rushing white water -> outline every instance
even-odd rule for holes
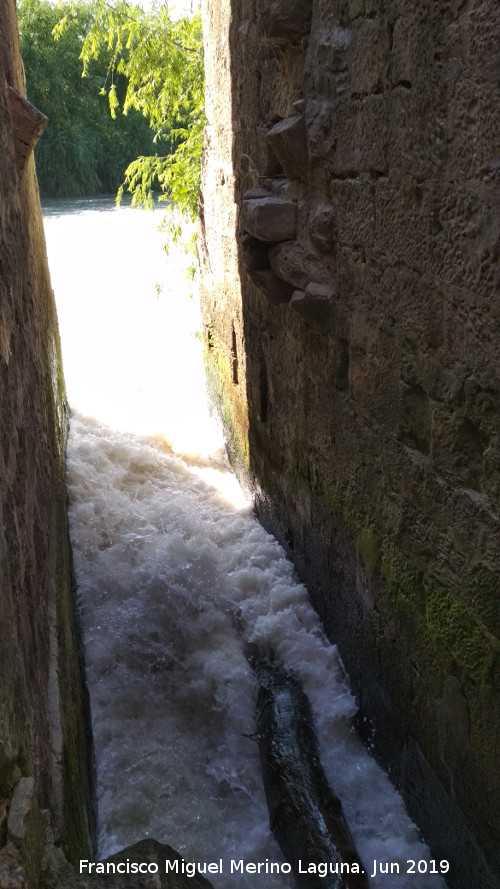
[[[200,346],[193,333],[198,323],[196,301],[189,298],[180,251],[163,260],[156,230],[158,216],[102,203],[52,207],[45,220],[52,276],[58,305],[69,398],[74,410],[68,452],[71,530],[83,627],[96,750],[101,856],[148,835],[175,846],[189,861],[224,861],[224,872],[210,877],[216,889],[229,887],[283,889],[291,885],[288,875],[230,875],[230,859],[255,862],[284,860],[270,833],[255,739],[253,679],[242,650],[242,637],[269,649],[300,676],[314,710],[325,770],[343,805],[360,854],[370,874],[373,861],[400,865],[400,873],[374,877],[373,889],[438,889],[444,885],[439,875],[406,873],[408,859],[430,863],[431,857],[406,813],[401,798],[349,727],[355,704],[335,646],[329,645],[303,588],[277,542],[260,527],[225,463],[220,432],[206,408]]]

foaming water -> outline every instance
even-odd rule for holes
[[[206,402],[201,341],[197,337],[200,321],[196,287],[186,277],[187,260],[181,244],[172,246],[167,257],[163,250],[166,236],[157,229],[165,213],[133,209],[129,206],[116,208],[111,198],[52,202],[45,211],[45,229],[62,342],[64,370],[70,403],[85,415],[94,417],[119,430],[166,437],[175,448],[183,452],[213,452],[222,446],[221,432],[209,413]],[[185,239],[189,238],[190,228],[185,226]]]
[[[210,877],[215,887],[287,889],[291,884],[287,875],[230,875],[230,859],[255,862],[284,860],[270,833],[254,731],[254,682],[242,649],[242,639],[257,642],[262,649],[272,651],[301,678],[314,710],[325,770],[343,805],[361,857],[371,873],[373,859],[400,865],[400,873],[373,878],[373,889],[437,889],[444,885],[438,876],[406,873],[408,859],[430,861],[430,855],[405,811],[401,798],[350,729],[350,720],[356,708],[336,647],[329,644],[304,590],[278,543],[261,528],[224,462],[220,433],[204,405],[203,377],[188,383],[199,345],[192,334],[197,322],[185,322],[186,285],[177,253],[159,270],[151,259],[153,278],[144,282],[150,240],[155,241],[154,226],[145,214],[93,208],[71,216],[51,216],[47,221],[51,268],[59,309],[69,393],[74,408],[68,452],[71,531],[83,627],[97,760],[101,857],[148,835],[175,846],[189,861],[224,861],[224,872]],[[118,274],[126,265],[119,244],[141,241],[142,274]],[[148,412],[132,394],[136,379],[145,391],[151,366],[156,387]],[[97,365],[96,383],[81,385],[72,373]],[[199,402],[199,422],[186,422],[186,401],[192,397]],[[165,354],[187,331],[191,331],[171,366]],[[149,366],[137,337],[151,341],[157,355]],[[67,350],[83,336],[81,366]],[[93,267],[94,243],[103,247],[103,268]],[[105,264],[107,256],[120,257],[109,277]],[[169,285],[157,296],[153,283],[167,280]],[[155,398],[170,407],[155,414]],[[59,269],[61,244],[68,270]],[[130,390],[123,398],[118,391],[123,380]],[[138,322],[124,324],[122,312]],[[181,391],[170,403],[170,389]],[[131,234],[136,225],[147,234]],[[77,325],[72,340],[67,329]]]

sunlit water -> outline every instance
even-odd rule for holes
[[[405,812],[402,800],[349,727],[355,704],[335,646],[329,645],[303,588],[277,542],[261,528],[226,465],[221,431],[206,407],[200,342],[195,335],[199,322],[197,304],[185,275],[186,258],[177,248],[164,258],[157,214],[113,208],[111,201],[52,204],[45,218],[51,273],[57,300],[68,394],[73,411],[68,452],[71,530],[84,635],[96,751],[101,857],[147,835],[172,845],[190,861],[223,861],[224,873],[211,876],[215,887],[284,889],[292,884],[286,875],[230,875],[230,859],[255,862],[284,860],[270,833],[260,774],[254,719],[254,681],[242,651],[242,638],[271,650],[300,677],[314,708],[325,771],[342,802],[361,856],[371,874],[373,860],[401,865],[399,874],[374,877],[373,889],[439,889],[441,877],[407,872],[407,859],[430,863],[431,856]]]

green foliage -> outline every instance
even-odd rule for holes
[[[155,150],[151,133],[146,122],[137,111],[113,121],[110,116],[106,96],[102,95],[108,74],[108,61],[104,54],[94,57],[86,69],[86,76],[82,78],[81,54],[86,35],[92,27],[93,17],[91,8],[84,2],[55,6],[45,0],[18,0],[18,18],[28,97],[49,119],[49,124],[36,149],[35,158],[40,189],[42,196],[66,196],[115,192],[122,181],[126,167],[139,154],[145,154]],[[66,28],[56,42],[52,33],[63,13],[70,17]],[[120,74],[115,83],[115,94],[124,98],[127,86],[125,78]]]
[[[147,12],[127,0],[90,0],[87,6],[91,24],[85,31],[81,53],[84,75],[89,76],[94,63],[105,55],[108,62],[107,77],[101,91],[107,95],[112,118],[121,109],[124,115],[137,110],[147,119],[154,134],[154,141],[164,140],[168,149],[160,154],[143,153],[128,165],[119,198],[126,187],[132,194],[134,203],[151,206],[155,190],[161,189],[163,199],[175,204],[182,213],[194,219],[197,212],[201,153],[203,141],[204,115],[204,79],[201,22],[199,14],[190,19],[186,17],[172,22],[166,3],[157,3]],[[74,3],[65,12],[55,30],[56,37],[63,37],[80,17],[80,6]],[[126,81],[126,91],[120,96],[120,77]]]

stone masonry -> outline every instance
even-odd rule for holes
[[[47,263],[39,198],[31,150],[46,120],[24,97],[24,78],[18,43],[15,0],[0,0],[0,542],[0,885],[9,889],[42,889],[50,867],[50,853],[57,845],[72,861],[87,850],[93,826],[89,747],[85,719],[85,700],[74,611],[69,542],[67,533],[64,464],[66,413],[56,316]]]
[[[450,887],[495,887],[500,877],[499,747],[500,389],[500,7],[495,0],[330,0],[204,0],[207,78],[207,118],[200,247],[207,369],[212,391],[226,426],[233,463],[252,488],[259,517],[287,547],[332,639],[338,643],[360,703],[360,726],[369,725],[378,758],[387,766],[436,857],[450,858]]]

